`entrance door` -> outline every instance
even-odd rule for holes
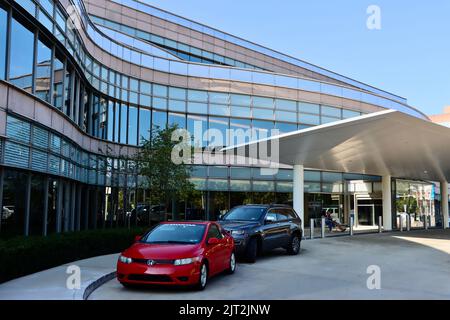
[[[370,225],[370,226],[374,225],[375,217],[375,209],[373,204],[371,205],[366,205],[358,204],[358,221],[359,225]]]

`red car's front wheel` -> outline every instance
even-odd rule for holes
[[[205,263],[203,262],[200,267],[200,271],[198,283],[197,282],[196,289],[199,290],[204,290],[207,284],[208,278],[208,269]]]

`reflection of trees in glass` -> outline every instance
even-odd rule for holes
[[[416,198],[412,196],[408,195],[410,196],[403,196],[398,199],[397,200],[397,212],[404,212],[405,208],[405,204],[406,206],[406,213],[414,214],[419,213],[418,210],[418,202]]]
[[[292,206],[293,197],[292,193],[277,193],[276,196],[276,202],[279,204],[291,204]]]
[[[244,204],[249,204],[253,203],[252,197],[252,193],[250,192],[230,192],[230,204],[231,208],[230,209],[236,206]]]
[[[255,192],[253,196],[253,202],[256,204],[267,204],[274,203],[276,198],[276,194],[273,192]]]
[[[213,220],[214,220],[218,219],[220,215],[225,214],[229,209],[229,193],[226,191],[210,191],[209,194],[209,209],[208,207],[209,214],[208,219]]]
[[[431,197],[433,190],[432,185],[425,182],[401,180],[397,180],[396,184],[397,194],[396,206],[397,212],[405,212],[405,205],[406,207],[406,213],[419,215],[419,216],[430,210],[431,210],[429,202],[431,201]]]

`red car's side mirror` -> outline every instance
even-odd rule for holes
[[[214,245],[219,243],[219,239],[215,238],[210,238],[207,243],[209,244],[207,245]]]
[[[142,236],[138,235],[136,235],[134,240],[136,241],[134,242],[137,242],[141,240],[142,238]]]

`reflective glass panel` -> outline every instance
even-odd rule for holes
[[[361,114],[360,112],[356,111],[343,109],[342,114],[343,112],[343,117],[344,119],[349,118],[360,116]]]
[[[297,125],[295,124],[290,123],[286,123],[276,122],[275,124],[276,130],[277,128],[280,132],[281,133],[285,133],[292,132],[297,130]]]
[[[341,116],[341,110],[340,108],[336,108],[327,106],[322,106],[321,109],[322,115],[334,117],[340,118]]]
[[[274,102],[272,98],[258,97],[253,97],[253,106],[258,107],[269,108],[273,108],[274,106]]]
[[[33,60],[34,48],[34,34],[15,19],[13,17],[11,25],[11,35],[12,33],[10,48],[10,65],[9,78],[11,83],[31,93],[32,89]]]
[[[149,140],[150,136],[151,113],[151,111],[150,110],[141,108],[139,112],[139,144],[141,145],[147,140]]]
[[[127,117],[128,119],[127,110],[127,105],[123,104],[121,104],[120,109],[120,143],[126,144],[127,142],[127,130],[128,126]]]
[[[173,113],[169,113],[168,118],[168,125],[171,126],[177,125],[178,128],[182,129],[186,128],[186,118],[185,114]]]
[[[228,104],[229,102],[229,95],[227,94],[214,92],[210,92],[209,95],[210,102],[213,103]]]
[[[229,145],[234,145],[246,143],[250,142],[252,138],[251,121],[252,120],[240,119],[235,119],[231,118],[230,121],[230,130]]]
[[[209,112],[211,115],[228,116],[230,115],[230,107],[226,105],[218,104],[210,104],[209,111]]]
[[[207,102],[208,100],[208,93],[205,91],[192,90],[188,90],[188,100],[195,101],[203,102]]]
[[[255,130],[256,128],[257,138],[258,139],[263,139],[271,136],[271,131],[274,127],[274,123],[273,122],[265,121],[253,120],[252,125]]]
[[[153,94],[154,96],[167,97],[167,88],[166,86],[158,85],[153,85]]]
[[[277,109],[281,109],[293,111],[297,111],[297,104],[295,101],[280,99],[276,99],[275,104],[276,102],[276,107]]]
[[[51,69],[51,62],[52,52],[50,48],[43,42],[40,39],[38,42],[37,54],[36,77],[36,83],[35,87],[36,95],[40,98],[45,101],[50,102],[50,91]]]
[[[5,70],[6,57],[7,35],[7,12],[1,8],[0,9],[0,79],[4,79],[5,77]]]
[[[110,101],[109,100],[108,107],[108,133],[107,138],[109,141],[113,141],[114,139],[114,102]]]
[[[199,148],[204,147],[206,144],[206,136],[204,140],[203,138],[207,129],[207,118],[202,116],[191,115],[187,115],[187,128],[193,138],[194,147]]]
[[[299,114],[299,122],[307,124],[318,125],[320,124],[320,118],[318,115],[304,114]]]
[[[115,108],[114,115],[114,142],[119,142],[119,135],[120,117],[120,105],[119,103],[115,103],[114,108]]]
[[[66,115],[67,115],[72,118],[72,114],[73,110],[71,109],[72,105],[71,102],[72,102],[71,98],[72,90],[73,72],[73,68],[71,66],[67,65],[66,70],[65,80],[64,84],[65,88],[64,93],[64,106]],[[95,127],[98,128],[98,126]]]
[[[186,98],[186,91],[185,89],[170,87],[169,90],[169,98],[172,99],[185,100]]]
[[[128,127],[128,144],[135,145],[137,144],[137,114],[138,112],[136,107],[129,106],[129,110]]]
[[[158,129],[162,130],[166,128],[167,118],[167,114],[166,112],[156,111],[154,110],[152,114],[152,126],[154,129]]]
[[[208,146],[213,147],[221,146],[226,146],[228,141],[227,132],[229,125],[229,118],[211,117],[209,119],[209,131],[208,129],[209,134],[208,136],[209,142]]]
[[[62,60],[57,57],[55,57],[54,62],[54,69],[53,90],[53,105],[60,110],[62,110],[63,98],[63,92],[64,70],[64,65],[62,61]]]
[[[320,110],[320,106],[316,104],[315,104],[300,102],[299,105],[299,112],[302,113],[302,112],[319,114]]]
[[[246,95],[243,95],[231,94],[231,104],[243,106],[250,106],[251,101],[251,97]]]

